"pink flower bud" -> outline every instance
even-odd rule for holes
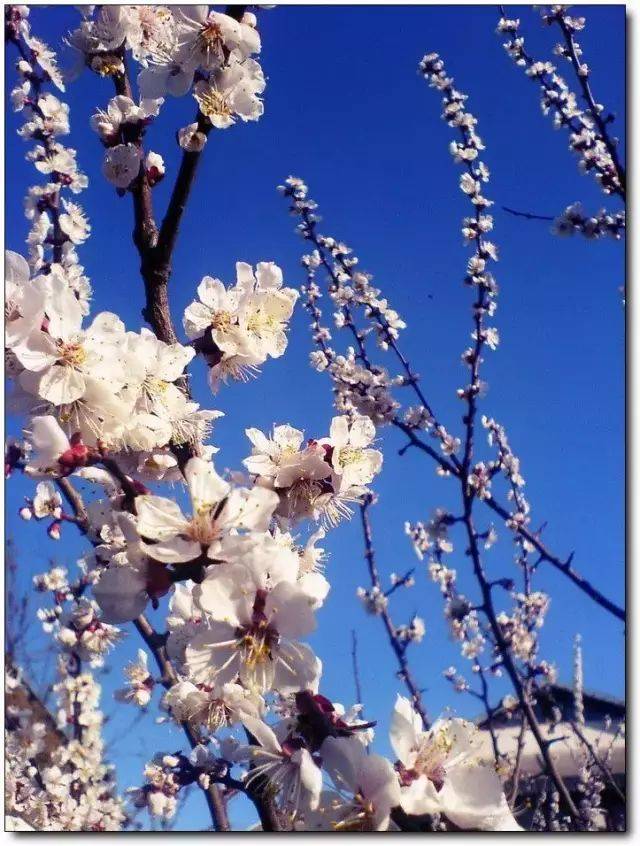
[[[54,540],[59,540],[61,535],[61,524],[59,521],[55,521],[49,525],[47,532],[50,538]]]

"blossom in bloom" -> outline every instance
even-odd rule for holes
[[[255,275],[251,266],[243,262],[236,263],[238,284],[241,294],[239,305],[239,325],[241,330],[248,338],[248,344],[251,352],[264,360],[269,356],[276,358],[283,354],[287,345],[286,328],[299,293],[293,289],[282,287],[283,277],[281,269],[274,262],[259,262],[256,267]]]
[[[102,168],[103,174],[107,180],[117,188],[126,189],[139,174],[141,159],[141,149],[138,145],[131,143],[126,143],[109,148],[105,153]]]
[[[389,828],[391,810],[400,804],[400,789],[396,774],[390,762],[382,756],[367,753],[366,747],[356,737],[328,737],[319,749],[323,767],[330,776],[336,790],[322,791],[318,809],[312,814],[305,815],[303,830],[358,831],[385,831]]]
[[[179,722],[188,722],[195,727],[203,726],[208,732],[215,732],[222,728],[234,725],[248,716],[255,718],[264,710],[264,704],[262,698],[254,692],[234,682],[217,685],[196,684],[187,680],[181,680],[172,686],[164,696],[163,703],[170,711],[175,720]]]
[[[146,123],[153,117],[157,116],[163,102],[163,98],[143,98],[138,106],[130,97],[119,95],[109,101],[106,111],[98,110],[92,117],[90,123],[91,127],[106,145],[111,146],[118,143],[121,138],[120,132],[123,125],[130,124]]]
[[[6,250],[5,255],[5,346],[11,348],[23,341],[36,329],[40,327],[44,318],[47,289],[46,278],[30,281],[30,268],[25,258],[17,253]]]
[[[73,292],[59,279],[51,278],[52,289],[47,310],[48,318],[45,331],[39,328],[14,348],[14,353],[25,369],[20,378],[20,384],[27,391],[55,405],[70,403],[81,398],[87,388],[87,378],[101,379],[109,383],[112,392],[118,391],[126,382],[126,361],[123,355],[124,326],[115,315],[105,312],[98,315],[86,331],[81,328],[82,312]]]
[[[308,646],[297,641],[316,627],[310,596],[296,583],[298,565],[294,556],[276,553],[274,545],[267,542],[264,547],[257,538],[240,538],[234,552],[233,561],[209,570],[205,579],[195,590],[196,602],[206,616],[207,622],[187,646],[185,655],[190,677],[200,682],[221,684],[238,678],[249,689],[262,692],[274,689],[284,693],[304,689],[312,689],[317,685],[321,665]]]
[[[424,730],[421,719],[407,698],[398,695],[395,706],[390,731],[390,742],[398,760],[396,766],[402,786],[400,804],[408,814],[443,814],[458,828],[500,831],[522,830],[514,818],[506,800],[501,782],[493,766],[480,760],[475,726],[461,719],[440,719],[428,731]]]
[[[210,79],[198,81],[194,87],[193,95],[197,102],[201,113],[206,117],[215,128],[222,129],[230,127],[238,117],[244,122],[258,120],[264,112],[264,106],[259,96],[264,90],[266,85],[261,66],[251,58],[241,61],[237,60],[211,74]]]
[[[280,740],[272,728],[261,720],[245,715],[241,721],[256,742],[238,749],[235,754],[235,761],[246,760],[252,765],[244,781],[249,785],[255,778],[266,778],[271,789],[276,790],[280,803],[289,813],[307,809],[315,810],[318,806],[322,789],[322,772],[309,751],[297,737],[286,737]]]
[[[273,492],[257,487],[250,490],[233,488],[217,474],[211,464],[199,458],[193,458],[188,461],[184,471],[192,503],[193,513],[189,519],[183,515],[178,505],[172,500],[157,496],[145,495],[137,497],[135,502],[140,535],[155,542],[145,544],[146,552],[154,559],[168,563],[178,563],[191,561],[204,555],[214,560],[223,554],[222,539],[232,530],[265,530],[277,504],[277,497]]]
[[[150,701],[154,685],[154,681],[148,670],[147,653],[140,648],[137,653],[137,660],[129,663],[125,668],[125,674],[127,678],[127,687],[117,690],[114,695],[117,701],[130,702],[139,707],[146,707]]]
[[[305,433],[288,425],[280,425],[273,428],[272,438],[268,437],[258,429],[252,428],[245,430],[247,435],[253,446],[252,455],[244,460],[243,464],[251,474],[271,481],[276,488],[285,488],[302,479],[323,479],[330,475],[331,469],[325,459],[325,451],[317,444],[310,444],[301,450]]]
[[[61,230],[73,244],[81,244],[86,240],[89,235],[91,228],[85,215],[82,209],[78,204],[70,202],[64,198],[61,199],[63,211],[59,216],[59,225]]]
[[[187,335],[190,339],[201,337],[208,329],[213,341],[220,350],[227,353],[236,352],[241,345],[237,327],[237,314],[239,299],[239,293],[236,288],[226,289],[224,285],[220,280],[205,276],[197,287],[198,300],[193,302],[185,309],[183,323]]]
[[[338,489],[346,489],[363,486],[371,482],[381,469],[383,457],[380,451],[368,448],[375,436],[375,427],[370,418],[356,415],[350,420],[345,416],[334,417],[331,424],[328,442],[331,448],[331,462],[334,473],[339,479]]]
[[[62,511],[62,498],[52,482],[46,481],[38,483],[36,490],[36,494],[33,500],[33,514],[38,519],[52,517],[56,519],[60,518]]]
[[[185,311],[183,322],[189,338],[200,340],[198,346],[210,366],[209,381],[213,391],[217,390],[219,382],[231,378],[245,380],[269,357],[277,358],[283,354],[287,345],[286,330],[298,295],[295,290],[282,287],[282,270],[272,262],[259,262],[254,273],[252,266],[240,261],[236,264],[237,284],[227,289],[219,280],[205,277],[198,288],[199,300],[190,304]]]
[[[215,70],[224,62],[230,52],[234,51],[239,58],[243,60],[260,51],[260,36],[253,27],[237,21],[229,15],[209,10],[207,5],[179,6],[175,13],[175,20],[178,31],[179,46],[177,59],[193,68],[202,67],[209,70]]]

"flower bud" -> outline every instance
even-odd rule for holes
[[[146,157],[144,163],[144,167],[147,181],[152,188],[155,185],[164,177],[165,171],[165,165],[162,156],[154,152],[149,152]]]
[[[178,143],[181,148],[188,152],[201,152],[205,145],[207,140],[206,135],[198,130],[198,123],[192,123],[185,127],[181,128],[178,132]]]
[[[58,521],[54,521],[48,528],[47,532],[50,538],[56,541],[60,539],[61,533],[61,523]]]

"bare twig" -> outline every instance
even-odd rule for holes
[[[396,630],[385,603],[378,613],[385,627],[390,645],[396,657],[399,667],[398,675],[402,680],[410,693],[413,705],[416,711],[421,717],[425,731],[430,727],[430,721],[422,700],[422,692],[415,681],[411,672],[406,654],[406,645],[398,639]],[[360,508],[361,520],[364,538],[365,556],[368,567],[372,587],[382,593],[382,589],[373,546],[372,531],[368,512],[371,504],[370,497],[366,497]]]
[[[351,641],[352,645],[351,652],[354,681],[356,697],[356,702],[359,704],[363,703],[362,691],[359,670],[357,650],[358,645],[356,631],[352,629],[351,632]]]
[[[525,526],[519,525],[513,531],[519,534],[535,547],[542,559],[549,563],[566,576],[583,592],[598,604],[620,620],[625,621],[626,617],[625,611],[606,597],[598,590],[583,576],[572,567],[573,553],[564,561],[549,551],[536,534],[532,533]],[[493,496],[489,496],[484,502],[487,506],[502,517],[506,522],[510,517],[509,511],[498,503]]]
[[[556,220],[553,216],[543,215],[528,212],[524,211],[519,211],[506,206],[502,206],[503,210],[514,216],[524,218],[529,220],[552,221]]]

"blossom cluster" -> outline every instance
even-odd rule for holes
[[[101,730],[103,718],[99,708],[100,688],[90,672],[72,672],[64,659],[59,662],[60,679],[54,688],[58,706],[57,722],[30,696],[20,673],[10,668],[4,673],[7,692],[5,747],[5,800],[8,813],[7,825],[10,831],[119,831],[126,821],[122,798],[116,795],[113,768],[104,763]]]
[[[239,20],[232,15],[210,10],[208,6],[125,5],[89,7],[80,25],[69,35],[68,42],[76,55],[76,75],[85,65],[99,75],[113,78],[118,92],[103,109],[93,115],[92,126],[106,147],[103,165],[104,176],[120,191],[127,190],[140,176],[153,186],[164,176],[164,162],[159,154],[151,152],[145,156],[142,141],[147,126],[157,115],[166,95],[180,98],[190,92],[198,104],[198,120],[177,131],[179,145],[188,152],[201,152],[212,127],[222,129],[230,127],[239,119],[244,122],[258,120],[263,114],[262,94],[266,84],[260,64],[252,57],[260,52],[261,46],[255,14],[245,10]],[[125,58],[129,54],[140,68],[137,78],[139,99],[135,100],[126,79]]]
[[[214,391],[230,378],[246,381],[268,357],[277,358],[283,355],[287,346],[286,330],[298,297],[298,291],[283,286],[283,273],[274,262],[259,262],[255,270],[245,262],[237,262],[236,267],[237,283],[227,289],[220,280],[205,276],[197,288],[198,298],[185,309],[183,321],[184,329],[193,346],[206,360],[209,370],[209,383]]]
[[[20,58],[16,65],[19,81],[9,95],[13,110],[24,115],[24,123],[18,133],[26,142],[35,142],[26,157],[48,181],[30,188],[24,202],[25,214],[31,225],[28,239],[30,272],[24,260],[7,269],[7,309],[19,311],[25,299],[24,283],[31,271],[34,275],[51,271],[75,294],[80,310],[86,314],[91,293],[90,284],[78,260],[76,246],[83,243],[90,233],[90,225],[80,205],[69,198],[68,191],[75,195],[87,188],[88,179],[78,168],[76,150],[61,143],[59,138],[69,134],[69,106],[54,94],[44,90],[51,83],[58,93],[65,91],[65,84],[54,52],[40,39],[31,34],[29,22],[29,9],[25,6],[9,6],[6,11],[5,30],[8,38],[19,50]]]
[[[237,792],[249,797],[264,820],[295,831],[378,831],[402,829],[408,816],[437,829],[520,830],[505,795],[502,779],[475,726],[450,716],[430,722],[408,668],[406,650],[424,639],[426,624],[416,613],[403,626],[392,623],[388,598],[415,583],[412,569],[384,590],[376,565],[367,512],[384,459],[376,441],[378,427],[392,425],[436,460],[439,474],[460,481],[463,517],[438,508],[427,522],[406,523],[407,534],[441,592],[449,630],[478,679],[507,670],[532,685],[537,675],[553,679],[553,668],[538,658],[538,636],[550,599],[531,587],[529,512],[518,461],[500,424],[484,416],[492,457],[479,461],[471,450],[483,352],[499,346],[499,331],[485,322],[495,314],[497,286],[491,270],[498,249],[487,237],[494,225],[483,189],[489,178],[474,117],[435,52],[423,57],[420,72],[443,97],[443,117],[458,135],[449,150],[463,171],[458,185],[473,207],[461,230],[472,252],[463,281],[474,291],[472,344],[461,357],[471,376],[457,396],[466,404],[464,444],[438,421],[398,343],[406,325],[346,244],[317,231],[319,216],[303,181],[291,176],[282,188],[309,249],[302,262],[308,276],[303,292],[316,346],[310,363],[332,378],[337,411],[325,437],[312,437],[288,424],[245,429],[250,446],[241,471],[216,471],[210,426],[223,412],[199,408],[190,393],[186,369],[197,355],[204,359],[214,393],[230,379],[247,382],[269,358],[281,358],[299,292],[286,286],[278,264],[237,262],[235,285],[205,275],[182,318],[187,342],[169,342],[158,328],[132,331],[111,311],[90,316],[89,287],[74,251],[91,233],[83,211],[60,194],[87,187],[74,154],[55,139],[69,132],[68,107],[41,87],[64,84],[52,52],[29,32],[27,8],[11,6],[7,17],[9,38],[22,53],[12,103],[26,114],[21,136],[39,143],[28,157],[52,184],[30,190],[25,208],[35,222],[29,237],[29,258],[7,252],[6,358],[13,385],[11,401],[25,418],[24,438],[9,444],[4,467],[36,479],[35,491],[19,509],[23,520],[46,525],[49,538],[57,540],[67,525],[78,528],[90,546],[75,568],[55,565],[33,578],[35,590],[52,598],[37,614],[58,649],[57,716],[58,745],[52,753],[44,747],[45,725],[27,709],[10,707],[8,807],[24,826],[39,830],[116,830],[129,824],[104,755],[98,686],[92,674],[133,627],[145,645],[126,666],[116,701],[145,710],[155,704],[183,732],[191,750],[153,753],[143,771],[144,783],[129,790],[129,802],[165,823],[175,817],[183,790],[193,784],[208,795],[215,828],[225,829],[224,814],[215,808]],[[229,6],[227,15],[202,6],[105,6],[80,8],[83,20],[68,38],[81,66],[114,81],[116,94],[90,121],[104,147],[103,174],[121,195],[131,190],[136,202],[165,175],[163,158],[143,148],[144,133],[168,97],[192,93],[199,107],[196,122],[176,132],[187,165],[194,162],[212,130],[261,117],[265,80],[256,57],[261,48],[254,13]],[[390,724],[391,759],[373,752],[375,722],[364,719],[362,702],[348,709],[323,694],[323,662],[309,642],[331,588],[322,540],[356,508],[361,512],[371,584],[357,592],[366,610],[383,620],[411,700],[398,695]],[[525,583],[520,592],[511,578],[486,584],[475,546],[492,547],[497,533],[472,529],[470,513],[475,501],[491,504],[500,475],[514,507],[506,513]],[[468,528],[465,552],[481,575],[482,605],[467,597],[450,562],[458,523]],[[162,235],[149,216],[141,257],[149,259]],[[325,274],[334,327],[323,326],[319,275]],[[514,603],[510,612],[493,610],[491,590],[501,587]],[[351,343],[342,354],[332,347],[332,329],[348,333]],[[451,667],[444,673],[457,691],[476,691]],[[135,97],[127,69],[131,58],[140,66]],[[420,404],[404,409],[400,388],[412,390]],[[372,343],[397,369],[373,363]],[[161,619],[159,631],[148,620],[149,611]],[[439,451],[420,438],[426,431]]]
[[[451,142],[450,151],[455,161],[464,168],[459,185],[461,191],[469,200],[473,208],[473,215],[464,218],[462,231],[466,242],[475,249],[468,261],[464,282],[478,292],[473,307],[474,329],[471,336],[473,344],[462,352],[462,362],[469,368],[470,380],[468,385],[457,390],[458,397],[473,406],[476,397],[486,391],[486,384],[479,379],[479,371],[484,349],[496,350],[500,340],[498,330],[484,322],[496,313],[498,286],[490,268],[498,259],[498,247],[485,236],[493,229],[493,218],[486,210],[494,203],[484,196],[482,186],[489,181],[490,171],[479,157],[485,145],[476,130],[477,120],[465,107],[467,96],[455,88],[453,78],[448,76],[441,58],[435,52],[424,56],[420,64],[420,71],[429,85],[442,94],[443,111],[442,116],[449,126],[458,131],[461,140]],[[483,464],[479,462],[468,476],[467,483],[481,499],[488,496],[489,479]]]
[[[541,105],[544,115],[552,114],[555,127],[567,128],[569,135],[569,148],[579,157],[579,166],[582,172],[594,174],[604,193],[624,195],[624,188],[621,182],[619,170],[612,155],[609,139],[603,135],[599,110],[603,109],[595,104],[595,113],[580,106],[576,93],[572,91],[553,63],[534,59],[527,51],[524,38],[520,32],[520,20],[501,17],[497,30],[508,38],[503,46],[510,57],[541,88]],[[562,8],[557,6],[553,14],[554,19],[559,13],[565,22],[569,20],[571,31],[576,31],[584,26],[584,22],[564,15]],[[581,62],[578,68],[578,78],[587,78],[589,71],[587,65]],[[567,57],[566,47],[561,45],[556,50],[557,55]],[[547,19],[549,13],[543,12]]]
[[[560,236],[569,236],[578,233],[589,239],[596,239],[609,236],[615,240],[620,240],[626,232],[626,215],[624,210],[613,213],[602,209],[595,214],[590,215],[585,212],[580,202],[570,204],[554,221],[553,228],[554,233]]]

